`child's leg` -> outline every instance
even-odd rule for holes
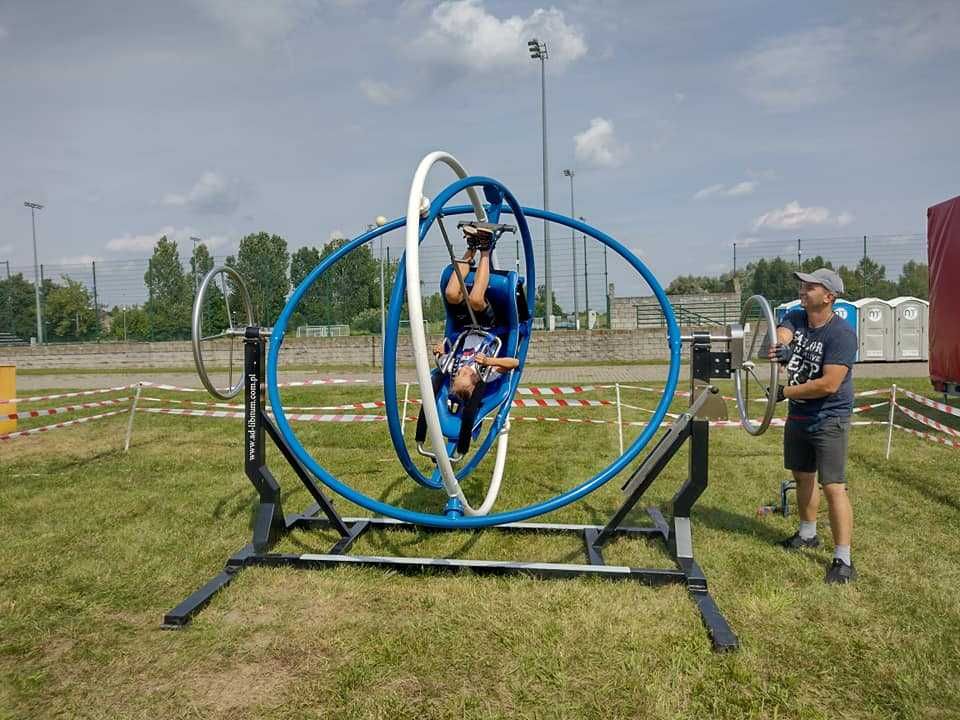
[[[487,304],[485,294],[489,285],[490,269],[490,250],[482,250],[481,257],[475,275],[473,287],[470,289],[469,298],[470,305],[475,312],[483,311]]]
[[[445,291],[445,296],[448,302],[452,305],[460,304],[464,299],[460,283],[455,270],[449,278]],[[475,253],[474,249],[468,248],[462,259],[458,261],[460,271],[464,279],[465,279],[469,271],[470,263]]]

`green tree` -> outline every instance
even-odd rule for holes
[[[315,325],[322,324],[323,312],[323,300],[316,282],[302,299],[291,319],[290,326],[294,328],[303,325]],[[320,253],[315,247],[304,247],[300,248],[292,255],[290,265],[290,283],[293,288],[297,288],[307,276],[320,262]]]
[[[281,236],[260,232],[245,236],[241,241],[236,260],[236,268],[245,281],[249,289],[257,320],[261,325],[269,326],[273,325],[283,308],[290,285],[287,273],[290,262],[290,258],[286,242]]]
[[[119,341],[145,341],[149,339],[150,326],[147,314],[143,307],[134,305],[135,306],[114,306],[108,314],[107,323],[109,328],[107,337]]]
[[[149,261],[145,279],[149,298],[144,307],[149,319],[150,331],[150,339],[159,340],[189,338],[190,330],[190,312],[192,305],[192,289],[191,280],[184,274],[176,243],[162,236],[155,245],[153,254]]]
[[[36,335],[36,309],[34,285],[26,280],[21,273],[15,273],[8,279],[0,280],[0,332],[10,333],[25,341]]]
[[[744,271],[743,286],[745,295],[761,294],[775,307],[781,303],[798,298],[798,283],[793,273],[797,267],[782,258],[778,257],[770,260],[762,259],[748,264]]]
[[[682,295],[712,293],[725,293],[734,291],[733,277],[732,273],[725,273],[717,277],[688,275],[675,278],[666,289],[667,293],[673,295]]]
[[[64,285],[53,288],[48,294],[45,307],[47,325],[50,330],[50,340],[79,341],[95,337],[97,329],[97,317],[93,305],[92,295],[83,284],[65,276]]]
[[[878,263],[868,256],[863,256],[852,274],[852,282],[848,285],[846,277],[844,279],[846,297],[850,299],[857,299],[865,297],[878,297],[884,299],[892,299],[897,293],[897,284],[887,279],[885,266]]]
[[[538,285],[535,298],[535,304],[534,315],[537,317],[545,317],[546,313],[545,303],[546,297],[545,285]],[[555,293],[551,290],[552,302],[552,308],[554,316],[561,316],[565,314],[558,302]]]
[[[379,281],[379,261],[372,255],[368,246],[364,245],[354,249],[327,270],[318,282],[318,292],[323,304],[322,324],[349,324],[362,311],[372,308],[379,310],[380,304]],[[345,238],[335,238],[325,245],[321,254],[321,259],[326,258],[349,241]]]
[[[214,261],[207,247],[204,243],[196,244],[190,259],[190,265],[191,283],[195,293],[205,276],[214,266]]]
[[[929,289],[928,266],[926,263],[921,263],[911,260],[903,265],[900,277],[897,283],[897,294],[901,296],[909,296],[924,299],[929,299]]]

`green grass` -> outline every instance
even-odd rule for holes
[[[960,709],[960,573],[956,559],[960,548],[957,452],[897,433],[891,461],[883,460],[884,427],[854,427],[848,468],[856,522],[854,552],[861,578],[854,587],[828,587],[821,583],[831,548],[790,556],[772,545],[794,529],[795,518],[755,515],[757,506],[774,500],[783,477],[778,429],[756,440],[737,430],[716,429],[711,436],[711,484],[694,512],[694,547],[719,605],[741,638],[739,654],[714,655],[695,607],[681,587],[656,588],[586,579],[555,581],[451,575],[405,576],[368,568],[315,571],[248,568],[182,632],[159,630],[161,616],[220,569],[225,558],[249,540],[254,493],[242,475],[240,422],[138,414],[131,453],[121,453],[125,416],[0,445],[0,529],[4,549],[0,572],[0,717],[167,718],[405,718],[635,718],[949,718]],[[597,471],[617,455],[616,427],[516,422],[500,509],[544,499]],[[295,427],[314,456],[349,483],[380,499],[434,512],[442,500],[408,480],[392,454],[384,423],[356,425],[299,424]],[[577,540],[495,534],[389,532],[365,535],[354,552],[563,561],[582,557]],[[619,502],[616,481],[581,502],[549,516],[550,521],[602,523]],[[292,404],[323,404],[376,399],[377,387],[310,387],[284,396]],[[607,551],[609,562],[669,566],[659,545],[620,539]],[[649,492],[649,502],[665,505],[686,475],[683,450]],[[275,452],[269,454],[290,512],[309,503]],[[331,534],[297,532],[278,547],[291,552],[326,550]],[[612,410],[556,411],[530,408],[514,413],[614,418]],[[624,402],[651,408],[657,396],[624,391]],[[476,499],[493,462],[488,459],[466,492]],[[829,538],[825,506],[821,511],[821,538]],[[925,392],[923,379],[896,382]],[[361,512],[338,499],[343,514]],[[860,390],[889,382],[858,381]]]

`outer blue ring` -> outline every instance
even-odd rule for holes
[[[672,401],[679,377],[681,345],[680,332],[670,303],[659,283],[647,267],[628,249],[610,236],[580,221],[547,211],[523,207],[522,212],[527,216],[547,220],[582,232],[601,242],[625,259],[646,281],[656,296],[666,319],[670,352],[670,365],[666,387],[649,424],[620,457],[587,481],[544,502],[509,511],[485,516],[452,518],[399,508],[376,500],[342,483],[309,455],[292,430],[283,410],[277,383],[278,355],[290,317],[303,296],[320,275],[347,253],[384,233],[403,226],[406,218],[399,218],[379,228],[360,235],[326,258],[309,274],[291,296],[276,323],[271,338],[267,366],[267,390],[277,425],[296,456],[327,486],[347,499],[374,513],[420,525],[452,529],[485,527],[526,520],[561,508],[597,490],[627,467],[643,449],[658,430]],[[473,213],[473,206],[457,206],[445,209],[445,215]]]
[[[413,462],[401,430],[400,412],[397,399],[396,368],[397,333],[392,330],[398,328],[406,289],[405,253],[401,258],[392,290],[386,326],[391,329],[384,341],[383,358],[385,407],[390,435],[398,458],[408,475],[420,484],[431,489],[443,488],[442,479],[427,478]],[[533,256],[533,244],[527,221],[519,204],[510,191],[500,182],[486,177],[472,176],[455,181],[439,193],[431,204],[429,214],[420,222],[419,239],[421,244],[430,228],[440,214],[451,214],[443,208],[449,200],[469,187],[492,186],[499,190],[507,204],[506,209],[516,217],[523,242],[526,266],[526,282],[528,289],[536,284]],[[454,474],[459,481],[465,479],[479,464],[493,445],[510,411],[525,363],[530,337],[529,333],[520,338],[518,350],[519,369],[513,373],[507,398],[494,418],[484,439],[464,464]],[[528,291],[526,295],[528,314],[533,317],[535,295]]]

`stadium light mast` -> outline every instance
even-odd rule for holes
[[[36,320],[37,324],[37,341],[39,345],[43,343],[41,302],[40,297],[40,277],[36,233],[36,224],[35,217],[36,211],[41,210],[45,207],[41,204],[30,202],[24,202],[24,206],[31,209],[34,260],[35,280]]]
[[[571,226],[572,269],[575,324],[575,329],[580,331],[579,298],[577,276],[577,254],[575,231]],[[575,171],[572,169],[563,169],[562,174],[570,179],[570,217],[575,218],[574,193],[574,181]]]
[[[531,59],[539,60],[541,65],[541,97],[542,153],[543,188],[543,209],[549,212],[549,196],[546,107],[545,92],[545,61],[548,57],[547,44],[534,38],[527,42]],[[544,253],[545,275],[545,326],[548,331],[552,329],[551,322],[553,311],[551,257],[549,221],[544,219]]]

